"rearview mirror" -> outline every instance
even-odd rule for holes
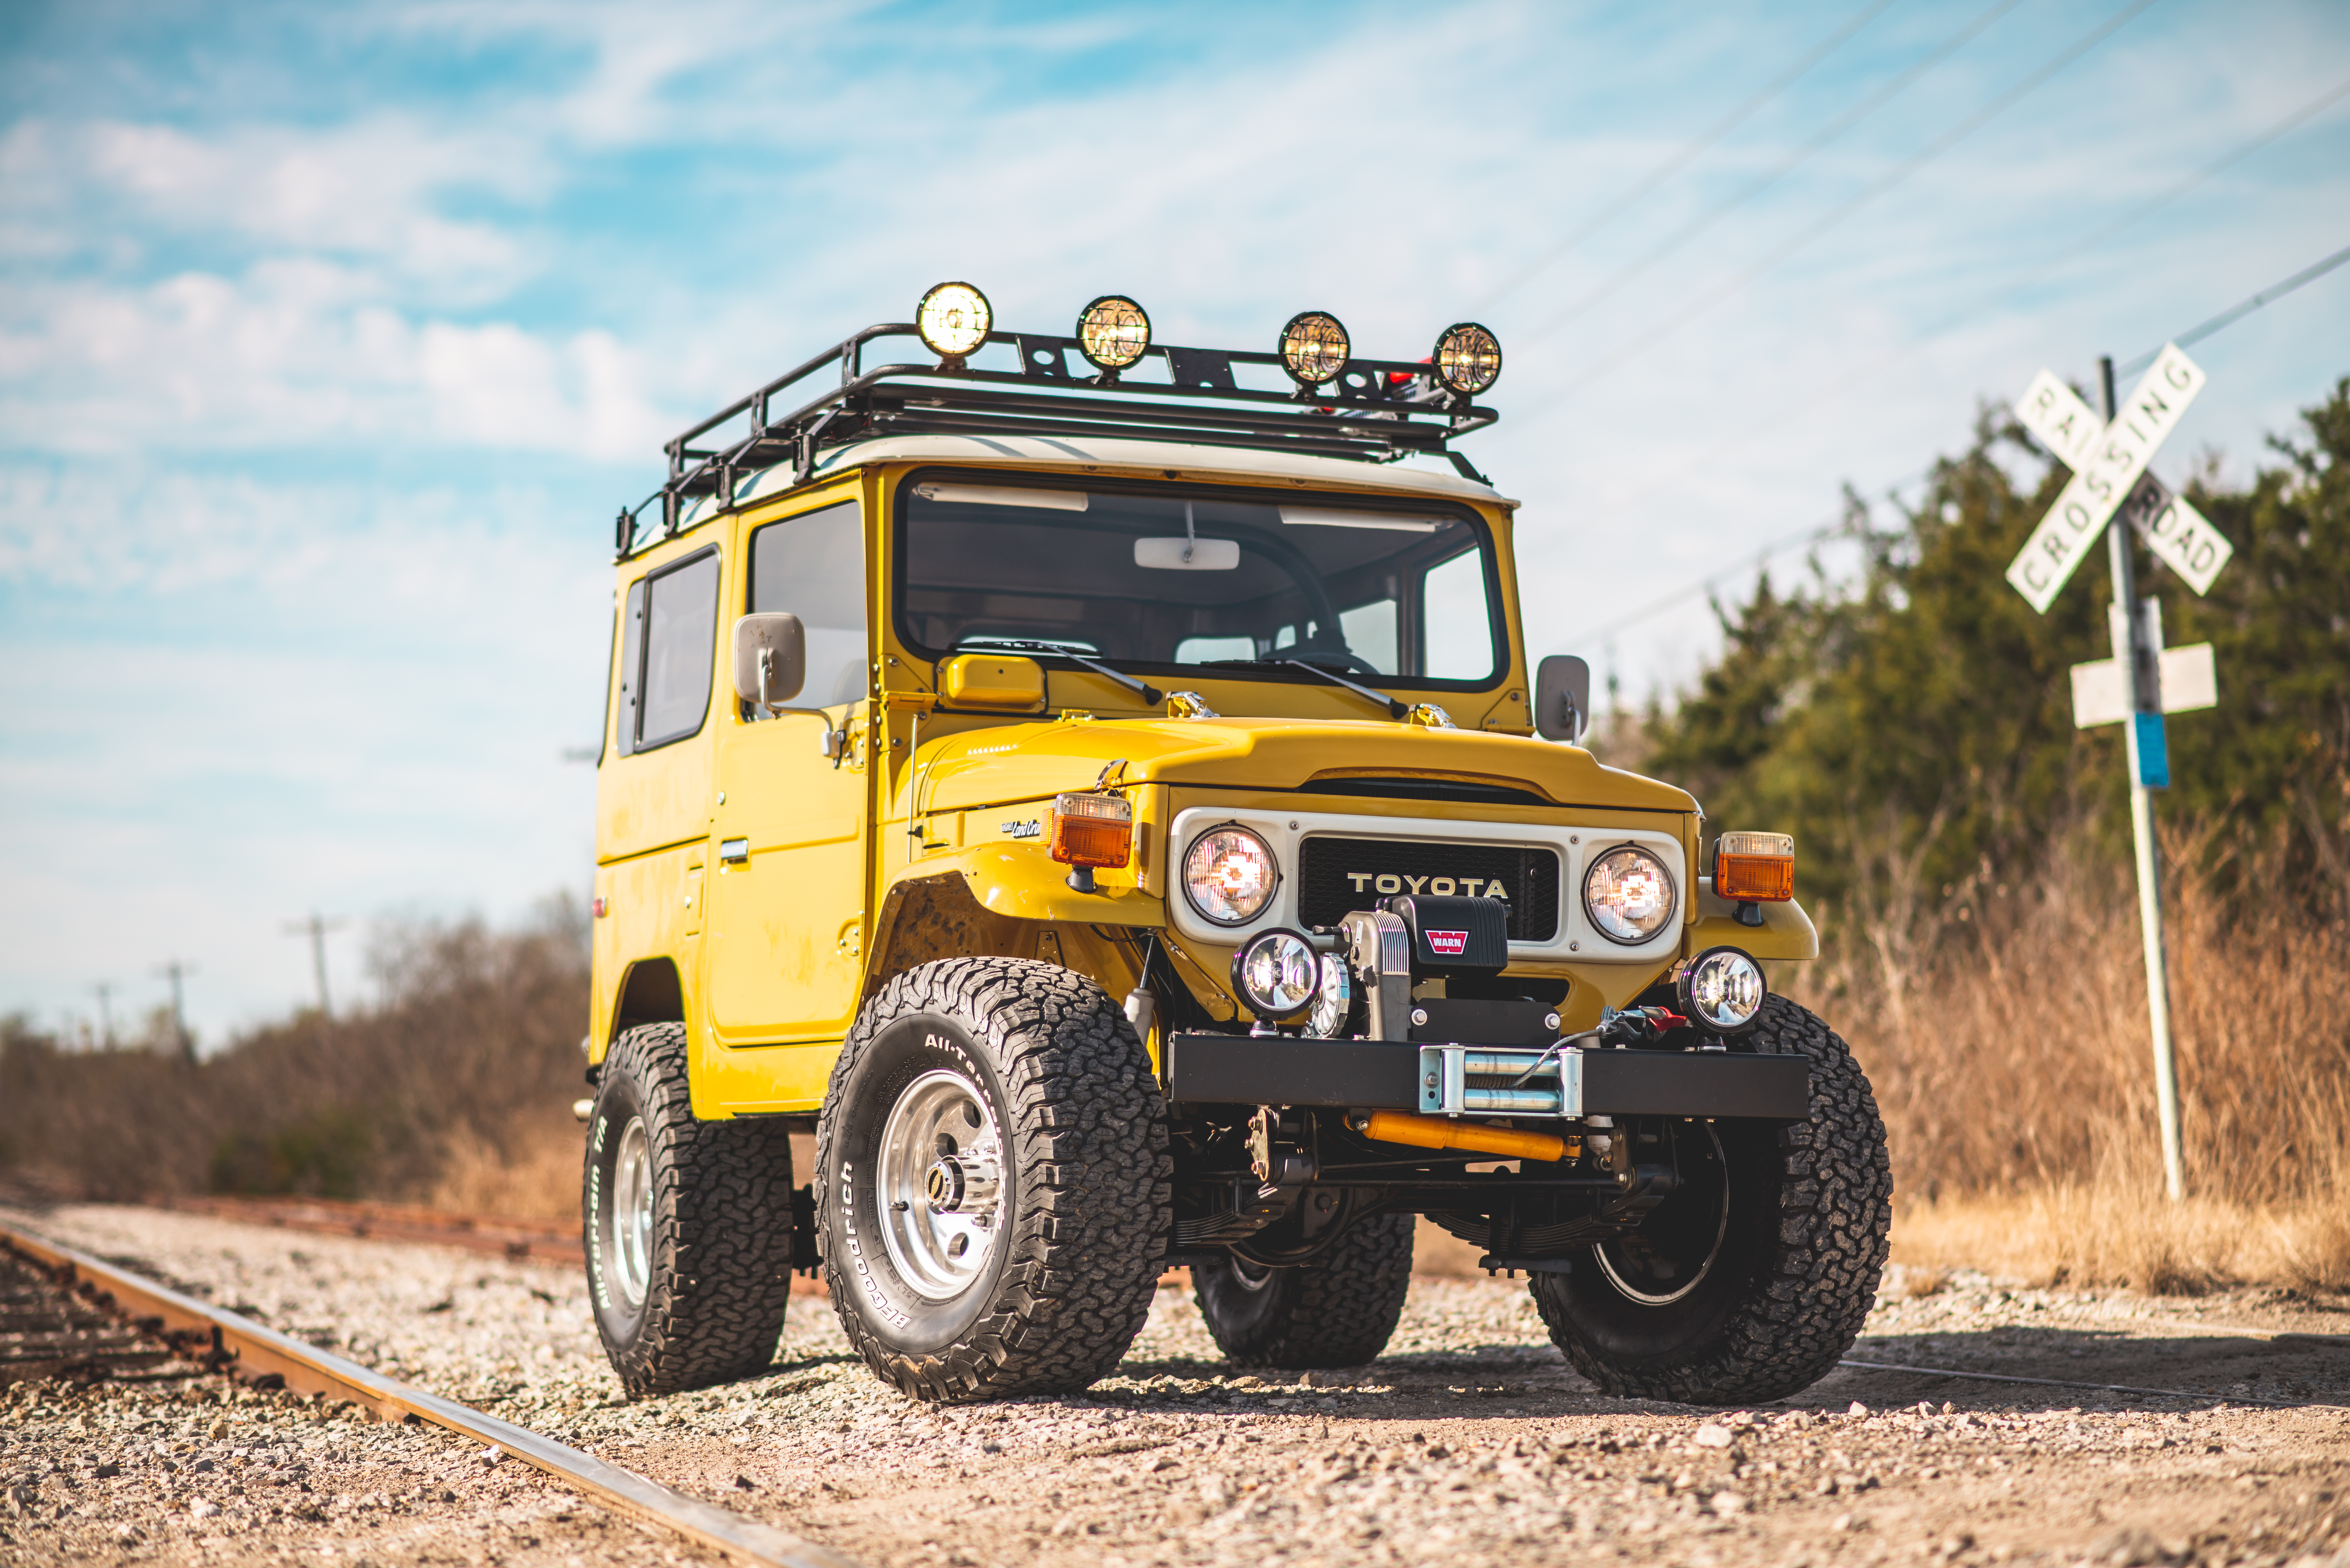
[[[1577,656],[1555,655],[1543,659],[1538,665],[1534,712],[1536,730],[1545,739],[1571,742],[1589,728],[1590,672],[1587,661]]]
[[[798,696],[806,680],[806,636],[800,618],[787,612],[748,614],[735,623],[733,635],[734,691],[740,700],[771,711]]]

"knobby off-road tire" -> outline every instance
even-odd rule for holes
[[[1293,1369],[1357,1366],[1377,1359],[1396,1329],[1409,1283],[1415,1220],[1409,1213],[1388,1213],[1355,1222],[1336,1241],[1331,1252],[1312,1265],[1265,1269],[1236,1258],[1193,1265],[1195,1299],[1213,1337],[1230,1360],[1243,1366]]]
[[[1572,1274],[1534,1276],[1532,1293],[1555,1341],[1582,1374],[1608,1394],[1703,1404],[1754,1403],[1794,1394],[1827,1374],[1854,1342],[1870,1309],[1887,1251],[1891,1185],[1884,1127],[1868,1084],[1844,1041],[1814,1014],[1782,997],[1773,996],[1744,1042],[1759,1054],[1802,1054],[1812,1063],[1811,1118],[1799,1125],[1718,1120],[1719,1159],[1708,1145],[1684,1173],[1712,1168],[1727,1175],[1727,1221],[1685,1207],[1677,1220],[1668,1207],[1697,1194],[1702,1183],[1665,1200],[1643,1226],[1721,1238],[1709,1262],[1692,1285],[1641,1277],[1638,1244],[1617,1244],[1576,1256]]]
[[[589,1123],[583,1182],[583,1222],[591,1303],[605,1350],[627,1393],[639,1398],[712,1385],[755,1373],[770,1363],[784,1323],[793,1253],[790,1147],[786,1130],[765,1119],[697,1121],[689,1102],[684,1025],[660,1023],[628,1030],[605,1060]]]
[[[1114,1370],[1148,1315],[1171,1230],[1171,1166],[1162,1096],[1142,1044],[1118,1005],[1093,981],[1056,965],[1002,957],[935,961],[893,979],[867,1006],[835,1066],[818,1127],[817,1209],[831,1299],[849,1342],[880,1377],[917,1399],[953,1402],[1080,1390]]]

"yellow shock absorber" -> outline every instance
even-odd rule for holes
[[[1393,1110],[1372,1111],[1361,1129],[1374,1140],[1433,1148],[1447,1148],[1489,1154],[1505,1158],[1555,1162],[1578,1150],[1569,1147],[1581,1142],[1553,1135],[1492,1127]]]

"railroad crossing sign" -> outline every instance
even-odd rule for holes
[[[2177,1201],[2184,1193],[2184,1158],[2168,998],[2151,792],[2170,784],[2164,713],[2217,705],[2216,675],[2210,644],[2166,651],[2162,646],[2158,601],[2136,596],[2129,535],[2115,521],[2116,514],[2197,592],[2205,594],[2233,552],[2226,538],[2147,470],[2153,452],[2172,431],[2208,378],[2175,344],[2167,344],[2126,400],[2116,401],[2112,360],[2101,359],[2102,420],[2052,371],[2041,370],[2017,409],[2019,420],[2072,469],[2071,479],[2006,573],[2008,580],[2042,615],[2101,537],[2107,543],[2114,588],[2110,615],[2113,658],[2074,666],[2072,679],[2076,726],[2124,722],[2156,1084],[2168,1192]]]
[[[2117,510],[2156,554],[2201,596],[2232,556],[2232,545],[2214,526],[2147,469],[2155,450],[2172,431],[2208,378],[2176,345],[2167,345],[2108,425],[2050,370],[2041,370],[2016,410],[2020,421],[2073,470],[2072,478],[2006,573],[2010,584],[2043,615]]]

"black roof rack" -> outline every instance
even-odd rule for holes
[[[1010,372],[930,363],[894,363],[864,369],[865,346],[884,338],[920,338],[912,323],[870,326],[666,442],[669,475],[661,488],[618,517],[615,544],[624,558],[636,548],[640,518],[658,502],[662,536],[679,529],[685,502],[701,495],[733,495],[743,477],[788,462],[805,483],[825,449],[886,433],[1157,439],[1385,462],[1417,454],[1442,455],[1472,481],[1487,480],[1447,442],[1497,421],[1498,414],[1437,382],[1426,363],[1350,358],[1332,383],[1283,392],[1238,387],[1234,366],[1284,367],[1277,354],[1152,345],[1142,358],[1165,363],[1167,381],[1128,382],[1118,371],[1094,371],[1074,337],[991,331],[984,342],[1013,347],[1021,369]],[[839,381],[779,413],[780,395],[837,364]],[[719,427],[747,414],[748,434],[726,446],[695,445]]]

